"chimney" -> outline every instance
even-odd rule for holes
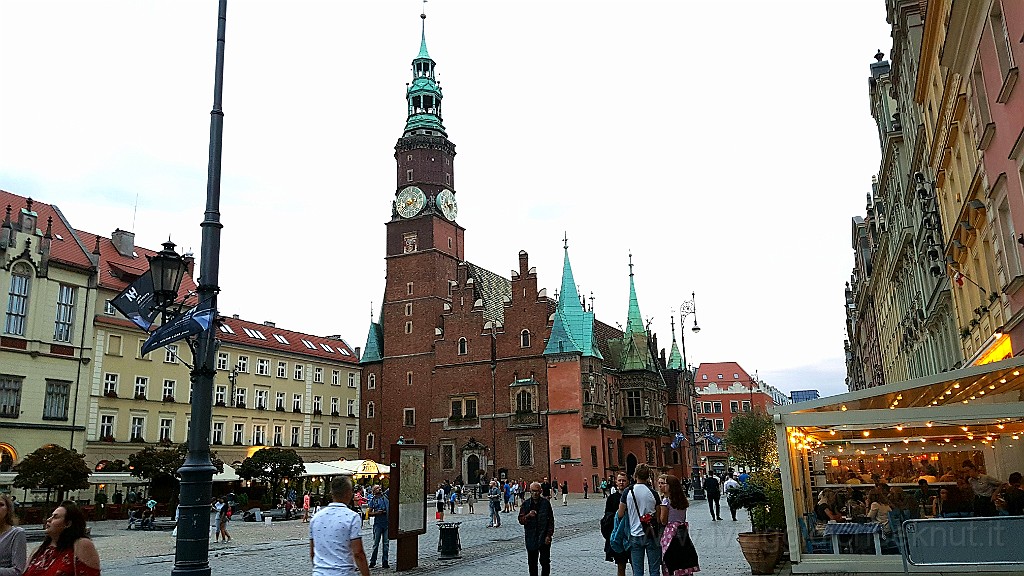
[[[134,232],[125,231],[120,229],[115,229],[111,236],[112,243],[119,254],[126,257],[132,257],[134,253],[134,239],[135,235]]]
[[[185,262],[188,276],[194,279],[194,271],[195,259],[194,255],[191,251],[183,254],[183,261]]]
[[[361,347],[355,347],[353,352],[357,360],[361,359]]]
[[[233,314],[232,317],[233,319],[237,320],[239,319],[239,315],[237,314]]]
[[[264,321],[263,324],[264,326],[271,327],[276,327],[275,323],[271,321]]]

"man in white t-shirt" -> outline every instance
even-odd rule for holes
[[[369,576],[369,569],[360,533],[362,522],[360,516],[346,505],[353,497],[351,478],[339,476],[332,481],[330,487],[333,501],[314,515],[310,523],[310,557],[313,564],[312,576],[353,576],[358,573],[362,576]]]
[[[661,547],[659,539],[645,534],[641,519],[657,518],[659,502],[650,484],[652,473],[648,465],[640,463],[634,473],[635,483],[622,494],[617,514],[620,519],[628,514],[630,524],[630,561],[633,567],[633,576],[644,576],[644,558],[646,554],[650,576],[657,576],[661,574],[660,568],[662,557]]]

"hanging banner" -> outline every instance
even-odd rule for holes
[[[149,337],[141,348],[141,354],[144,355],[154,350],[174,342],[203,332],[211,326],[213,320],[214,312],[210,307],[210,300],[199,304],[172,321],[157,328]]]
[[[154,294],[151,274],[147,271],[110,301],[112,306],[139,327],[148,332],[155,320],[159,312],[153,307]]]

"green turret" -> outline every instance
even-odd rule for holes
[[[404,136],[408,136],[419,133],[425,133],[447,137],[442,121],[441,112],[442,91],[435,77],[435,69],[436,63],[430,58],[427,48],[425,37],[425,14],[421,14],[422,23],[421,44],[419,53],[412,63],[413,71],[413,81],[407,87],[408,116]]]
[[[635,287],[632,261],[630,256],[630,266],[629,280],[630,286],[628,316],[626,329],[623,338],[623,345],[622,360],[620,369],[624,371],[633,370],[655,370],[655,364],[648,345],[648,337],[639,308]]]

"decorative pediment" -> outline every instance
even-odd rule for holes
[[[477,441],[475,437],[471,437],[469,441],[462,448],[463,451],[481,451],[487,448],[483,444]]]

